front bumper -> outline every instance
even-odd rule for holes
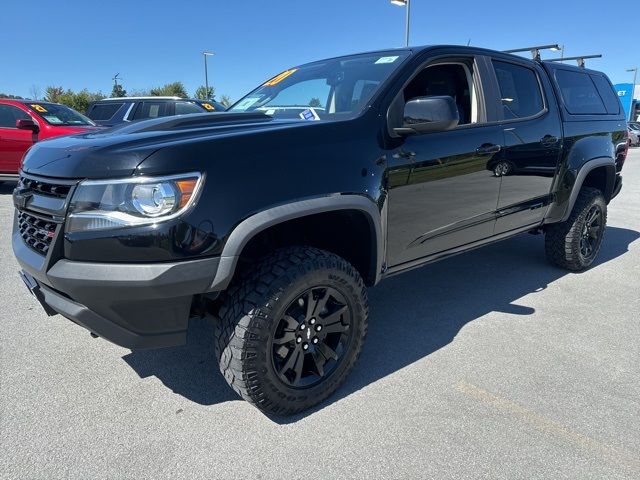
[[[42,257],[28,247],[14,231],[12,242],[15,255],[22,269],[21,275],[27,286],[50,315],[58,313],[96,334],[116,344],[132,350],[175,346],[185,344],[190,309],[194,295],[208,292],[218,268],[219,257],[169,263],[121,264],[78,262],[60,259],[47,270]]]

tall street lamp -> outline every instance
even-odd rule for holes
[[[406,7],[406,18],[405,39],[405,46],[407,47],[409,46],[410,30],[410,20],[411,0],[390,0],[393,5],[402,6]]]
[[[208,76],[208,72],[207,57],[209,56],[213,56],[216,54],[214,53],[204,51],[206,52],[202,52],[204,57],[205,77],[205,79],[206,99],[209,100],[209,89]]]
[[[634,113],[632,110],[633,110],[633,102],[635,95],[636,82],[637,80],[638,67],[633,68],[625,70],[628,72],[634,72],[633,82],[632,85],[631,102],[630,117],[629,121],[633,121],[633,117]]]

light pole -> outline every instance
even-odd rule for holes
[[[209,100],[209,89],[208,76],[208,72],[207,57],[209,56],[213,56],[216,54],[212,52],[205,52],[207,51],[203,52],[205,72],[205,83],[206,95],[206,99]]]
[[[633,82],[632,84],[631,101],[630,116],[629,121],[633,121],[634,112],[633,111],[633,104],[635,93],[636,83],[637,79],[638,67],[636,67],[631,69],[627,69],[627,72],[634,72]]]
[[[409,46],[410,32],[410,20],[411,0],[390,0],[392,4],[406,7],[406,17],[405,40],[405,46],[407,47]]]

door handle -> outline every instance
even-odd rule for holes
[[[502,147],[500,145],[494,144],[484,144],[482,145],[476,149],[476,153],[479,155],[490,155],[495,154],[500,152]]]
[[[550,135],[545,135],[541,140],[541,144],[544,146],[551,146],[557,144],[559,140],[558,137],[557,137]]]

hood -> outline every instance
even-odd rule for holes
[[[23,171],[30,174],[52,177],[72,179],[91,178],[107,178],[131,176],[138,165],[154,152],[166,146],[187,142],[208,141],[222,136],[241,135],[258,130],[285,128],[296,125],[300,126],[311,123],[300,120],[286,121],[278,121],[262,113],[220,113],[184,115],[137,122],[75,135],[45,140],[34,145],[25,156],[23,164]]]

